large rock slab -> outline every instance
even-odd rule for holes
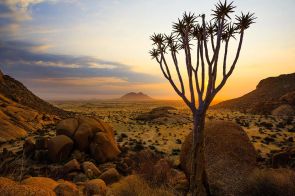
[[[216,195],[238,195],[244,184],[244,181],[256,166],[256,162],[257,154],[247,135],[241,127],[231,122],[221,121],[210,121],[206,122],[205,131],[205,151],[206,167],[211,191]],[[192,132],[186,138],[182,146],[180,158],[182,168],[188,176],[189,175],[191,166],[191,159],[190,157],[192,137]]]
[[[26,179],[24,179],[21,183],[21,184],[34,186],[38,187],[39,186],[43,188],[48,190],[52,190],[53,191],[59,183],[54,180],[50,178],[42,177],[30,177]]]

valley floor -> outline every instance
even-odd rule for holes
[[[190,112],[181,101],[167,101],[133,102],[111,101],[69,101],[65,102],[55,102],[54,104],[59,107],[66,110],[76,112],[101,119],[112,124],[116,133],[116,139],[120,145],[139,149],[145,147],[167,155],[178,164],[178,156],[180,152],[181,144],[186,136],[192,128],[192,120]],[[247,133],[256,150],[259,154],[259,161],[264,164],[269,162],[272,154],[288,147],[294,145],[295,135],[295,119],[292,117],[282,117],[267,115],[257,115],[247,114],[225,110],[209,110],[207,116],[207,120],[221,120],[232,121],[242,126]],[[174,115],[167,117],[162,117],[149,121],[144,121],[136,120],[137,116],[150,111],[155,107],[171,106],[177,109],[171,111]]]

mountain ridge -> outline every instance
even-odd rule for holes
[[[269,77],[264,79],[260,81],[256,87],[256,89],[240,97],[224,101],[211,107],[214,109],[219,109],[219,108],[236,110],[248,112],[252,113],[265,114],[270,114],[272,110],[279,106],[283,104],[289,104],[293,106],[292,101],[285,101],[282,97],[288,95],[293,97],[292,93],[295,92],[295,72],[290,74],[283,74],[276,77]]]
[[[152,100],[154,99],[149,96],[141,92],[135,93],[137,92],[130,92],[120,97],[120,100],[139,100],[137,101],[144,100]]]

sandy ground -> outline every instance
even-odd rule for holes
[[[116,138],[121,145],[131,146],[138,143],[145,147],[164,153],[172,158],[176,161],[180,151],[181,145],[185,137],[192,128],[192,120],[190,112],[181,101],[162,101],[140,102],[97,101],[84,101],[82,102],[54,102],[55,105],[63,109],[81,113],[85,115],[94,116],[112,124],[116,133]],[[263,161],[268,161],[272,153],[288,147],[294,145],[295,135],[295,122],[293,117],[281,117],[254,115],[224,110],[209,110],[207,116],[207,120],[214,119],[232,121],[241,125],[247,133],[249,137]],[[177,111],[173,111],[175,118],[162,118],[148,122],[134,120],[137,116],[143,113],[148,112],[152,109],[160,106],[171,106],[177,108]]]

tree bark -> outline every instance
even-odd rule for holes
[[[194,116],[194,126],[192,136],[192,145],[191,160],[190,179],[189,196],[209,196],[210,194],[209,186],[206,172],[205,167],[205,162],[204,141],[204,134],[205,116],[205,112],[197,112]]]

